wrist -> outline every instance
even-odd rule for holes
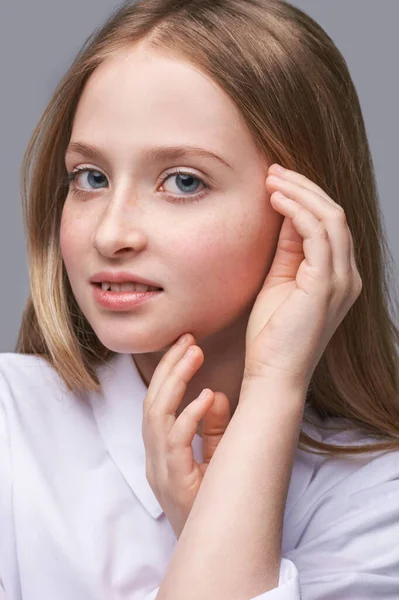
[[[255,403],[259,406],[271,407],[274,405],[282,411],[303,411],[305,401],[309,384],[309,381],[303,376],[299,377],[289,376],[285,373],[274,370],[264,371],[261,375],[246,371],[243,378],[240,393],[239,404],[243,404],[248,402]]]

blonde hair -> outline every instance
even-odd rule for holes
[[[379,445],[341,446],[322,443],[301,432],[299,439],[299,448],[329,455],[356,454],[378,450],[399,450],[398,355],[397,346],[399,334],[390,314],[394,304],[390,295],[388,269],[393,262],[386,240],[370,150],[358,97],[344,58],[325,31],[304,12],[282,0],[143,0],[120,4],[106,22],[88,38],[55,91],[30,140],[23,159],[21,181],[24,221],[27,232],[31,292],[25,308],[15,351],[43,356],[52,364],[69,389],[98,390],[99,382],[95,370],[96,363],[107,361],[113,353],[100,342],[75,300],[61,257],[59,240],[60,218],[66,196],[64,155],[69,141],[76,107],[86,82],[97,66],[117,53],[142,40],[151,47],[168,51],[200,68],[217,82],[235,102],[259,147],[269,159],[303,174],[316,183],[344,208],[353,237],[357,264],[363,283],[362,292],[332,338],[314,372],[306,400],[319,418],[338,417],[348,421],[345,430],[355,426],[379,441]]]

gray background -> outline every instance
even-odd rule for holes
[[[12,0],[0,4],[0,22],[1,114],[0,159],[1,178],[0,229],[0,270],[2,277],[0,331],[0,352],[13,352],[23,310],[29,289],[25,235],[23,230],[19,182],[22,157],[30,136],[59,80],[88,36],[103,22],[119,2],[107,0]],[[399,17],[399,0],[291,0],[293,4],[304,10],[318,22],[332,38],[346,59],[359,94],[373,157],[385,226],[396,269],[399,263],[398,216],[398,109],[399,105],[398,76],[399,38],[397,34],[397,25]]]

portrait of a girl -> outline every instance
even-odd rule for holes
[[[14,351],[0,354],[0,598],[10,600],[399,600],[399,421],[398,330],[394,322],[388,276],[389,252],[384,232],[371,153],[359,99],[345,59],[325,30],[301,9],[283,0],[131,0],[121,3],[86,41],[56,88],[29,141],[22,164],[21,187],[28,249],[30,290]]]

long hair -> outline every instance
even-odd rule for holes
[[[87,40],[59,84],[32,135],[24,155],[21,173],[21,190],[24,220],[28,242],[30,293],[24,312],[15,351],[45,357],[57,371],[69,389],[98,390],[99,384],[95,369],[97,363],[107,361],[113,353],[100,342],[74,298],[61,256],[59,238],[61,212],[66,196],[64,155],[70,138],[75,111],[83,89],[93,71],[107,59],[144,39],[150,47],[189,61],[215,80],[233,100],[243,116],[256,144],[270,162],[277,162],[308,177],[343,207],[353,238],[357,265],[363,284],[362,292],[332,337],[314,372],[306,399],[322,422],[329,417],[342,418],[340,429],[358,428],[379,443],[356,446],[341,446],[318,442],[301,431],[298,446],[310,452],[332,455],[361,453],[376,450],[399,450],[398,349],[399,332],[393,321],[395,305],[391,293],[393,260],[386,239],[371,155],[359,100],[345,60],[327,33],[304,12],[282,0],[143,0],[123,2]]]

